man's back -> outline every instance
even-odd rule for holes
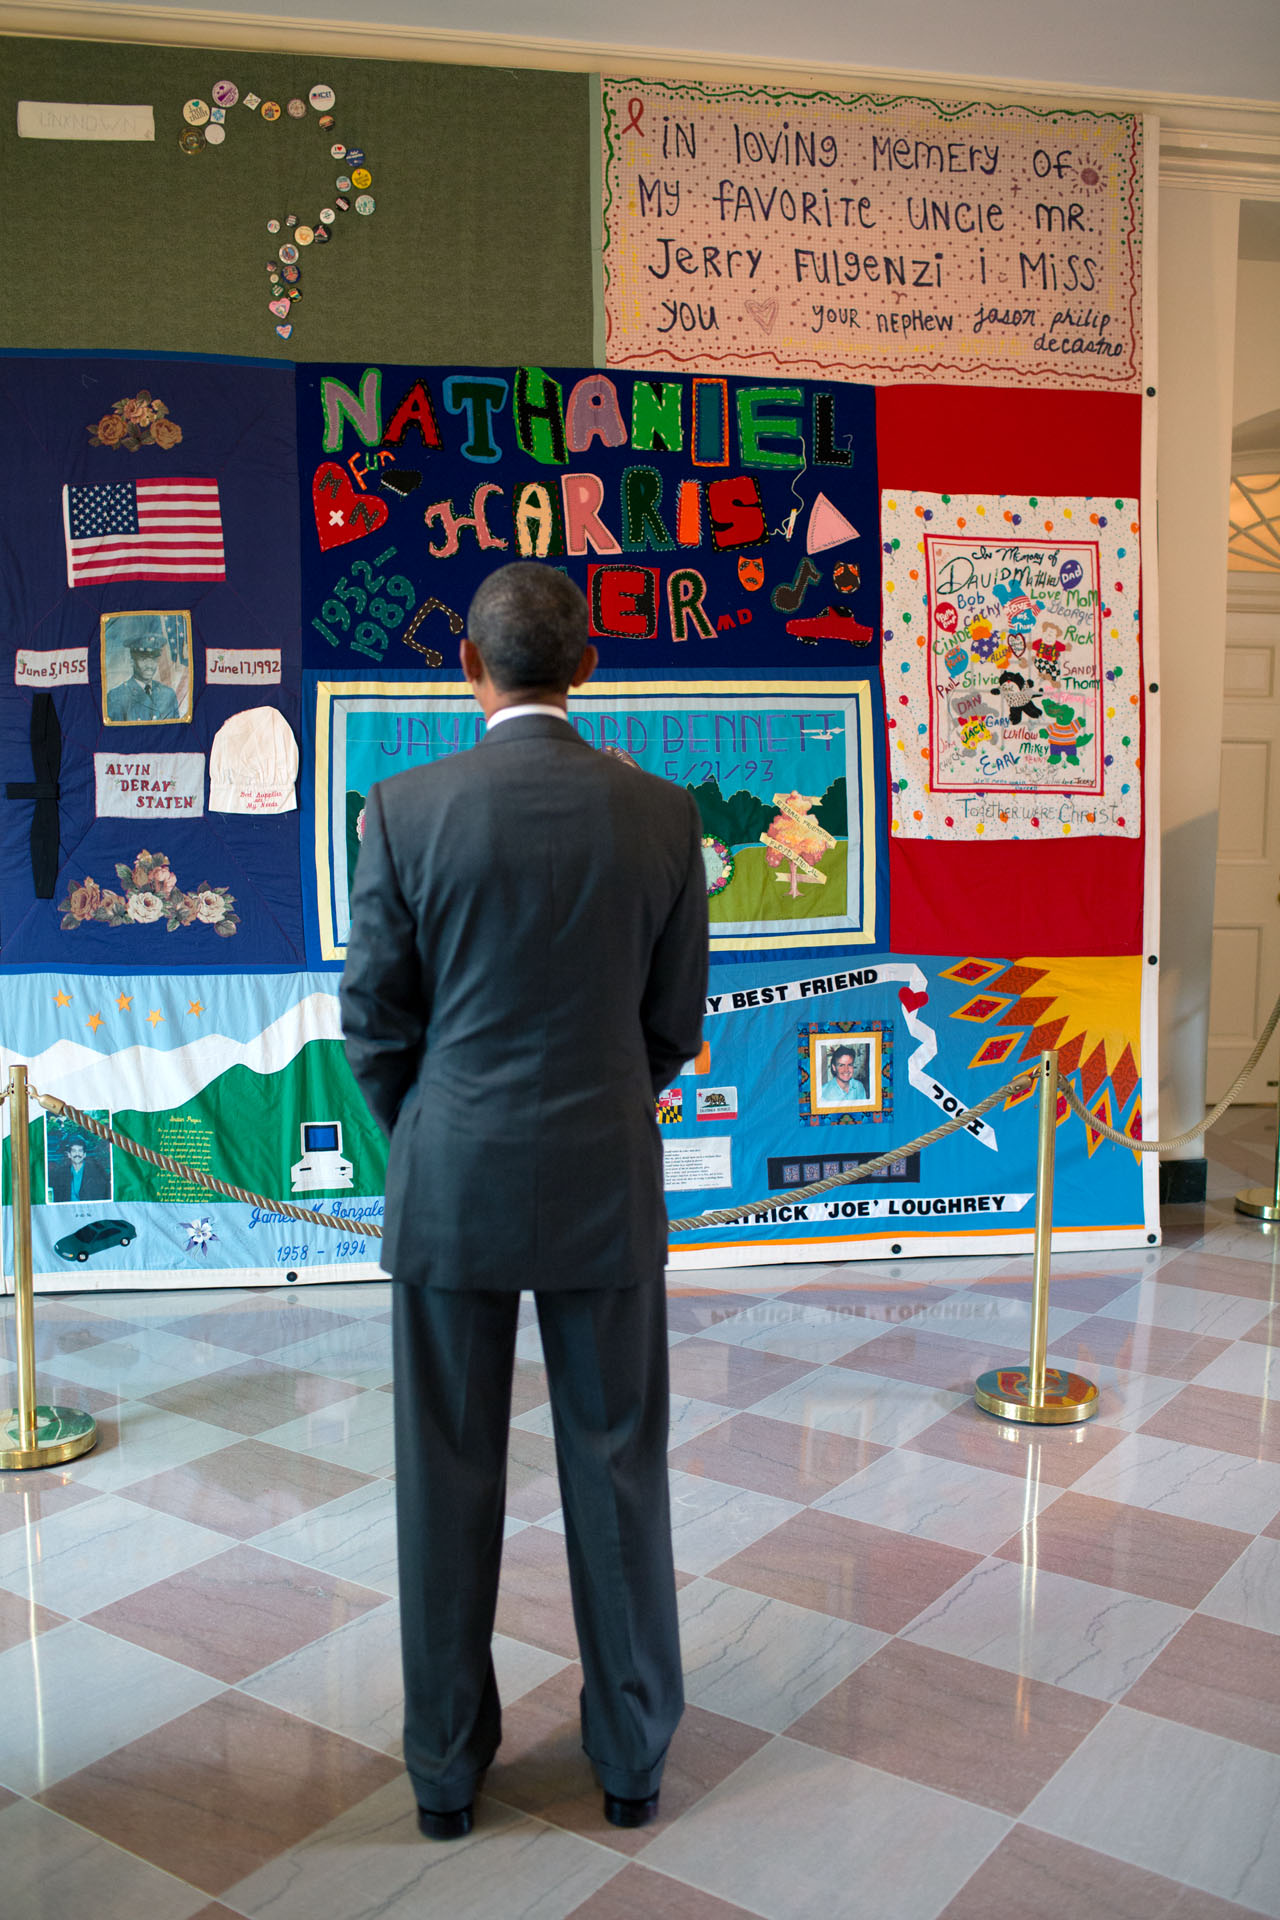
[[[520,1291],[534,1292],[554,1428],[565,1541],[582,1663],[582,1738],[614,1826],[648,1825],[683,1698],[666,1462],[669,1386],[664,1280],[666,1221],[653,1094],[700,1045],[709,933],[700,824],[691,796],[584,745],[566,718],[569,693],[595,671],[585,596],[555,567],[515,561],[489,576],[472,599],[459,662],[489,726],[477,749],[375,785],[367,800],[342,1001],[348,1058],[371,1109],[391,1137],[382,1261],[392,1273],[400,1614],[406,1697],[404,1750],[425,1836],[456,1840],[471,1830],[477,1786],[501,1741],[501,1707],[491,1648],[504,1526],[507,1444]]]
[[[706,945],[706,906],[697,812],[688,794],[586,746],[563,719],[552,714],[507,720],[473,751],[392,779],[371,793],[353,901],[353,940],[343,987],[344,1024],[352,1063],[381,1122],[394,1132],[388,1175],[385,1262],[402,1278],[450,1288],[565,1288],[626,1284],[636,1268],[661,1263],[666,1231],[653,1094],[695,1049]],[[388,954],[407,952],[410,922],[415,963],[387,976]],[[388,994],[401,1015],[393,1048],[385,1037]]]

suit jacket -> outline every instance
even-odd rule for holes
[[[399,1280],[451,1289],[546,1290],[627,1285],[661,1270],[668,1236],[654,1095],[700,1047],[709,935],[700,819],[690,794],[588,746],[570,725],[550,714],[515,718],[493,729],[475,749],[399,775],[371,788],[352,899],[352,930],[341,994],[347,1058],[374,1115],[390,1137],[382,1263]]]
[[[82,1172],[80,1190],[76,1198],[81,1201],[96,1201],[110,1197],[109,1169],[102,1159],[92,1156],[87,1156]],[[50,1164],[48,1171],[50,1195],[55,1202],[69,1202],[72,1198],[73,1170],[69,1161],[61,1159]]]

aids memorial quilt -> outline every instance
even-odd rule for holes
[[[482,724],[456,662],[468,601],[490,568],[517,557],[561,568],[582,585],[601,669],[572,699],[571,721],[593,748],[689,790],[700,812],[713,959],[702,1051],[656,1099],[676,1267],[1026,1250],[1033,1220],[1035,1103],[1021,1087],[936,1147],[902,1152],[871,1180],[796,1199],[982,1100],[1050,1045],[1091,1113],[1136,1142],[1119,1149],[1059,1107],[1056,1230],[1063,1246],[1146,1244],[1155,1230],[1154,1172],[1135,1150],[1149,1119],[1153,975],[1142,946],[1147,716],[1134,400],[1101,393],[1073,399],[1092,448],[1057,433],[1059,397],[716,373],[558,366],[262,365],[193,359],[2,360],[12,432],[0,452],[9,644],[0,681],[0,954],[5,1006],[0,1068],[24,1059],[37,1086],[182,1166],[234,1183],[255,1198],[231,1201],[54,1115],[37,1117],[31,1144],[35,1258],[42,1288],[299,1283],[375,1276],[386,1151],[344,1064],[337,996],[367,797],[375,782],[476,744]],[[980,427],[1016,407],[1027,443],[995,459]],[[322,1210],[333,1225],[292,1221],[283,1204]]]

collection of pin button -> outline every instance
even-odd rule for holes
[[[266,263],[271,285],[270,313],[278,318],[277,334],[286,341],[292,333],[291,306],[301,299],[299,249],[328,242],[339,214],[354,209],[362,217],[374,213],[376,202],[368,190],[374,183],[362,149],[333,142],[329,155],[345,169],[337,176],[332,204],[321,208],[316,225],[299,224],[297,214],[287,213],[283,225],[290,235],[279,247],[277,260]],[[321,83],[311,88],[307,101],[295,96],[283,107],[252,92],[241,93],[234,81],[220,80],[211,89],[211,102],[196,98],[186,101],[182,110],[186,125],[179,139],[180,149],[191,156],[226,140],[227,111],[239,103],[269,122],[280,120],[282,113],[295,120],[306,118],[308,105],[318,113],[320,129],[331,133],[335,125],[333,89]],[[283,228],[279,218],[267,221],[267,233],[276,237]]]

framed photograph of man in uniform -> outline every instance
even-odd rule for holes
[[[102,702],[104,722],[110,726],[172,724],[190,721],[192,709],[192,637],[190,613],[177,610],[143,610],[103,614],[100,621]]]
[[[874,1113],[881,1104],[881,1035],[874,1031],[848,1033],[811,1033],[809,1037],[810,1107],[815,1114],[831,1112]]]

